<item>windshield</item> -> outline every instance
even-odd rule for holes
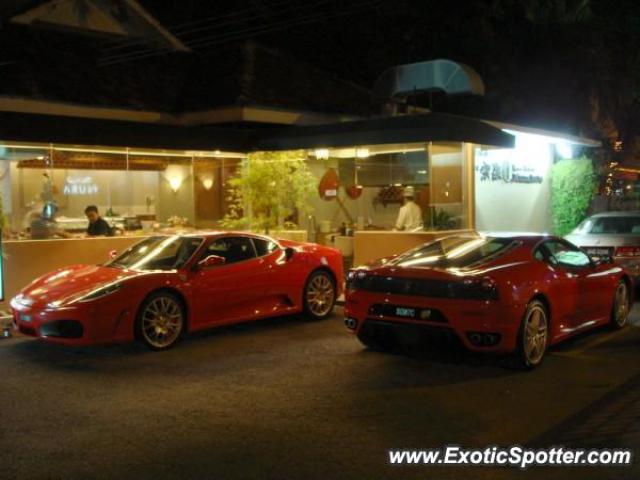
[[[393,260],[389,263],[402,267],[429,267],[452,268],[463,268],[489,261],[505,253],[510,247],[516,243],[512,238],[477,237],[462,237],[454,236],[445,238],[409,251]]]
[[[203,242],[203,238],[197,237],[165,236],[150,237],[137,243],[112,260],[105,264],[105,266],[125,269],[146,270],[172,270],[180,268],[184,266]]]

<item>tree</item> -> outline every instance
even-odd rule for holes
[[[595,189],[595,176],[592,161],[585,156],[578,159],[567,159],[556,162],[551,171],[551,178],[552,212],[554,230],[557,235],[563,236],[569,233],[584,219]]]
[[[268,233],[273,229],[284,226],[285,220],[308,212],[312,209],[310,200],[317,189],[318,182],[307,166],[305,150],[279,152],[258,152],[249,154],[234,178],[229,181],[229,212],[221,222],[224,227],[236,229],[247,229]]]

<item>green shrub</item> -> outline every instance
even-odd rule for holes
[[[310,200],[317,192],[318,182],[308,168],[305,150],[272,152],[258,152],[249,154],[235,177],[229,180],[229,211],[221,223],[223,227],[234,229],[247,229],[266,233],[275,228],[292,228],[291,218],[295,212],[303,214],[311,210]]]
[[[591,160],[585,157],[577,159],[566,159],[558,162],[551,168],[551,196],[553,225],[555,234],[563,236],[569,233],[584,219],[595,189],[595,174]]]

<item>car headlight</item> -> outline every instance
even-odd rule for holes
[[[88,292],[84,293],[79,296],[75,298],[70,299],[67,303],[81,303],[88,302],[105,297],[114,293],[119,290],[123,286],[119,283],[112,283],[95,289]]]

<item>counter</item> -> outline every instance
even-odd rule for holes
[[[423,243],[425,243],[444,236],[471,232],[471,230],[457,230],[413,232],[391,231],[376,231],[365,230],[354,232],[354,258],[353,265],[358,266],[379,258],[401,253]]]

